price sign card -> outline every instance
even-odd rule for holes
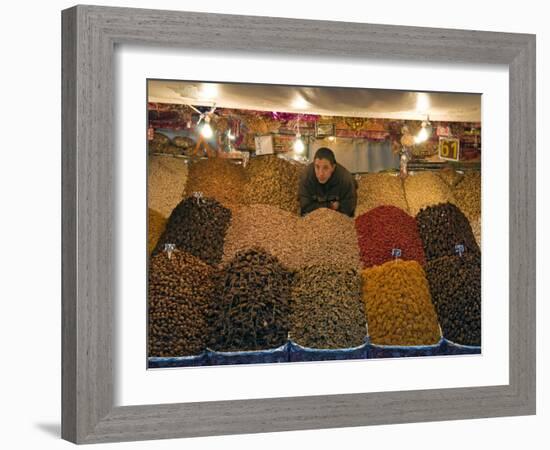
[[[440,137],[439,142],[439,157],[446,160],[459,161],[460,145],[460,139],[454,138]]]

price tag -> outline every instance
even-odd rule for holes
[[[196,200],[197,201],[197,205],[200,205],[205,202],[204,201],[203,193],[199,191],[200,192],[193,192],[193,196]]]
[[[460,140],[456,138],[452,138],[440,137],[439,142],[439,158],[447,160],[459,161],[460,147]]]
[[[169,243],[165,243],[164,246],[164,252],[166,252],[169,259],[171,259],[172,253],[175,249],[176,248],[175,244]]]
[[[397,248],[393,248],[392,251],[392,256],[395,258],[400,258],[402,253],[401,249]]]
[[[455,246],[455,251],[460,257],[465,251],[465,249],[463,244],[458,244],[456,245]]]

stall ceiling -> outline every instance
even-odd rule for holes
[[[354,117],[366,117],[411,120],[424,120],[428,114],[431,121],[481,122],[481,95],[469,93],[414,92],[410,91],[335,87],[328,88],[250,84],[216,83],[153,80],[149,80],[148,89],[148,102],[179,104],[191,104],[195,106],[216,106],[222,108],[229,108]]]

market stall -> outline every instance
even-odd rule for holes
[[[310,89],[307,105],[297,106],[280,87],[268,95],[264,85],[260,110],[253,90],[219,92],[214,106],[190,97],[193,84],[181,83],[177,92],[186,91],[186,101],[158,102],[165,85],[151,88],[148,128],[148,234],[149,244],[148,319],[148,351],[150,367],[280,362],[481,353],[480,229],[481,220],[480,117],[460,116],[461,108],[436,107],[430,118],[390,117],[392,108],[384,109],[383,93],[374,93],[376,108],[355,109],[353,95]],[[324,207],[301,217],[298,195],[300,178],[319,147],[330,147],[357,180],[357,206],[353,218]],[[399,95],[387,93],[386,107],[398,102]],[[340,94],[338,106],[328,107],[331,96]]]

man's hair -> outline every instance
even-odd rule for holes
[[[336,161],[335,156],[332,150],[326,147],[322,147],[317,150],[315,154],[314,159],[324,159],[329,161],[332,165],[336,165]]]

